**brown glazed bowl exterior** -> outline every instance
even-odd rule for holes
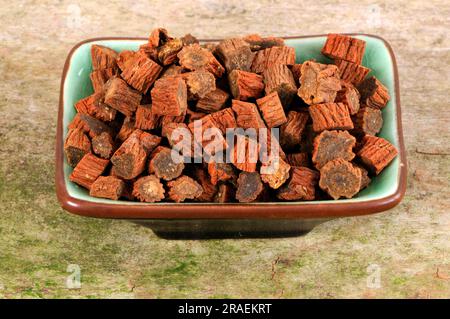
[[[69,195],[65,185],[63,167],[64,160],[63,143],[63,117],[64,107],[63,98],[64,83],[73,52],[84,43],[101,40],[147,40],[143,38],[135,38],[131,37],[123,38],[111,37],[91,39],[78,43],[70,52],[65,63],[62,75],[57,125],[56,146],[56,187],[57,197],[61,205],[65,210],[78,215],[101,218],[115,218],[135,220],[180,220],[201,219],[205,220],[218,219],[228,220],[243,219],[249,220],[262,219],[272,219],[273,221],[281,219],[319,219],[326,220],[330,218],[371,214],[389,209],[397,205],[403,198],[406,187],[406,157],[402,129],[399,81],[396,60],[391,46],[382,38],[372,35],[366,35],[382,40],[387,48],[393,62],[395,82],[396,112],[400,158],[398,187],[393,194],[379,199],[356,202],[347,202],[331,201],[305,204],[301,202],[285,205],[276,202],[270,203],[248,203],[244,204],[236,203],[219,204],[213,203],[183,203],[179,204],[171,203],[154,205],[132,204],[114,204],[100,203],[77,199]],[[285,39],[301,39],[327,35],[315,35],[313,36],[285,37]],[[217,41],[216,39],[203,41]]]

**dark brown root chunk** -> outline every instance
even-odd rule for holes
[[[227,163],[218,163],[212,162],[207,165],[208,172],[210,176],[210,180],[213,185],[215,185],[219,182],[232,181],[236,180],[237,177],[234,169],[233,166]]]
[[[86,114],[77,113],[72,121],[68,127],[69,130],[76,129],[80,129],[87,134],[92,138],[104,132],[108,132],[108,133],[112,134],[111,128],[101,121]]]
[[[306,152],[301,152],[297,153],[287,154],[287,163],[292,166],[303,167],[309,167],[310,165],[310,161],[309,154]]]
[[[123,181],[117,177],[111,176],[99,176],[91,186],[89,194],[94,197],[105,198],[114,200],[118,200],[121,196],[124,190],[125,185]]]
[[[346,131],[324,131],[314,138],[314,147],[312,155],[312,160],[316,168],[319,169],[324,166],[328,162],[337,158],[341,158],[350,162],[355,156],[352,150],[356,143],[356,139]]]
[[[285,65],[280,64],[276,64],[264,70],[263,74],[264,78],[265,90],[266,96],[273,92],[277,92],[280,99],[284,107],[286,108],[289,106],[297,92],[297,87],[294,78],[290,69]]]
[[[197,198],[201,195],[203,191],[202,186],[190,177],[186,176],[182,176],[174,180],[167,183],[168,187],[170,188],[168,194],[168,198],[176,202],[182,202],[188,199],[193,199]]]
[[[163,179],[167,181],[177,178],[181,175],[185,166],[183,162],[176,163],[172,157],[172,151],[170,148],[159,146],[153,152],[150,159],[149,164],[149,173],[154,174],[159,178]]]
[[[346,104],[349,110],[349,113],[352,115],[356,114],[359,110],[360,106],[359,99],[360,101],[360,95],[356,88],[351,84],[345,82],[341,82],[342,90],[338,91],[335,100],[336,103],[342,103]]]
[[[232,72],[234,70],[238,70],[249,71],[252,64],[253,58],[253,54],[248,43],[243,40],[238,38],[232,39],[226,39],[220,42],[217,46],[215,50],[215,54],[219,57],[228,73]]]
[[[132,195],[140,200],[139,201],[152,203],[161,201],[164,197],[165,190],[159,179],[154,175],[145,176],[140,178],[134,183],[133,188]]]
[[[240,202],[244,203],[251,202],[255,201],[262,192],[264,188],[260,175],[256,172],[241,172],[237,181],[236,199]]]
[[[374,136],[379,133],[383,125],[383,119],[381,110],[365,106],[363,106],[356,115],[354,119],[355,133],[359,135],[364,135],[366,134]]]
[[[381,109],[385,107],[390,98],[388,90],[379,80],[373,76],[368,78],[359,84],[357,88],[361,96],[361,103],[366,105],[370,107],[377,108]]]
[[[320,188],[327,192],[332,198],[336,200],[340,198],[340,197],[351,198],[358,193],[361,187],[361,170],[342,158],[338,158],[329,162],[320,169],[320,177],[319,184]]]
[[[68,132],[64,145],[64,150],[69,166],[75,167],[78,163],[86,154],[91,152],[91,143],[88,137],[84,134],[83,130],[79,129],[73,129]]]
[[[233,186],[229,184],[228,184],[223,183],[218,185],[218,190],[214,198],[214,202],[218,203],[222,203],[233,202],[233,201],[235,197],[235,190]]]
[[[300,87],[297,93],[299,97],[303,99],[303,101],[309,105],[324,103],[331,103],[335,101],[336,95],[341,88],[341,87],[338,69],[335,65],[330,65],[322,64],[312,61],[307,61],[302,64],[300,82]]]
[[[221,77],[225,71],[221,64],[217,60],[211,52],[201,47],[197,44],[193,44],[184,47],[178,54],[179,62],[182,67],[189,70],[193,71],[203,69],[213,74],[217,77]]]
[[[114,150],[114,143],[112,138],[110,134],[106,132],[104,132],[92,138],[92,148],[94,153],[99,156],[103,158],[108,159],[110,158]]]
[[[309,118],[309,114],[304,112],[288,111],[287,122],[281,126],[280,131],[280,144],[284,149],[299,148],[302,137],[304,131]]]
[[[197,167],[194,172],[195,178],[201,186],[203,190],[202,194],[194,200],[198,201],[207,202],[211,202],[213,201],[218,189],[216,185],[212,184],[209,178],[208,174],[204,169]]]

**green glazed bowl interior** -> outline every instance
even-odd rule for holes
[[[90,50],[91,44],[100,44],[111,48],[119,52],[125,50],[137,50],[141,44],[145,43],[145,40],[127,40],[114,39],[89,42],[84,43],[73,52],[65,80],[63,84],[64,89],[63,96],[63,139],[66,138],[68,125],[76,114],[74,104],[79,100],[93,93],[93,90],[89,76],[92,69]],[[363,61],[363,65],[371,69],[370,75],[374,75],[388,88],[391,99],[383,110],[383,116],[384,124],[379,136],[389,141],[399,149],[400,145],[397,122],[395,81],[394,72],[394,62],[383,40],[373,36],[359,35],[355,36],[367,42],[366,51]],[[397,156],[383,172],[374,178],[368,187],[351,199],[294,202],[276,202],[280,205],[313,205],[323,203],[330,204],[360,202],[376,200],[390,196],[397,191],[400,181],[400,156]],[[306,60],[313,59],[325,63],[333,62],[320,53],[326,39],[325,35],[314,37],[286,39],[286,45],[294,47],[296,51],[296,62],[301,63]],[[72,169],[65,158],[63,164],[65,185],[69,196],[77,199],[99,203],[137,205],[150,205],[145,203],[125,201],[116,201],[88,196],[88,191],[69,180]],[[197,205],[201,203],[178,204],[174,203],[156,203],[151,205]],[[254,205],[262,205],[274,203],[254,203]],[[234,205],[230,203],[224,205]]]

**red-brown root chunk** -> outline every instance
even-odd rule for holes
[[[322,50],[322,54],[334,59],[340,59],[344,60],[358,64],[362,63],[366,45],[365,41],[348,36],[340,34],[329,34]]]
[[[73,129],[68,132],[64,145],[64,150],[69,166],[75,167],[78,163],[86,154],[91,152],[91,143],[89,139],[81,129]]]
[[[268,68],[263,72],[265,88],[265,94],[268,95],[273,92],[277,92],[280,99],[284,107],[286,108],[289,106],[297,92],[297,87],[294,78],[290,69],[285,65],[281,64],[277,64]]]
[[[344,82],[340,82],[342,83],[342,88],[339,92],[338,90],[335,100],[336,103],[340,102],[346,104],[348,108],[351,115],[355,115],[359,110],[360,106],[359,99],[360,101],[360,95],[356,88],[352,85],[352,84]]]
[[[316,195],[316,188],[319,177],[319,173],[306,167],[291,167],[291,175],[287,183],[280,188],[277,193],[277,198],[284,200],[314,200]]]
[[[379,133],[383,125],[383,119],[381,110],[374,108],[363,106],[355,116],[354,121],[355,133],[360,135],[364,135],[366,134],[374,136]]]
[[[278,65],[294,65],[296,57],[294,48],[286,46],[276,46],[265,49],[256,52],[251,68],[251,71],[255,73],[263,73],[267,69],[273,66]]]
[[[264,91],[264,86],[263,77],[255,73],[248,72],[240,70],[233,70],[228,76],[230,88],[232,94],[235,99],[246,101],[251,98],[257,98],[261,97]]]
[[[364,80],[367,75],[370,71],[370,69],[361,65],[343,60],[336,60],[335,63],[339,69],[339,73],[341,80],[345,81],[354,85],[357,85]]]
[[[270,188],[275,189],[279,188],[286,182],[289,177],[289,173],[291,166],[282,159],[278,157],[277,161],[270,161],[266,164],[262,164],[260,171],[261,175],[261,179],[264,183],[268,184]]]
[[[94,182],[103,172],[106,168],[109,162],[109,160],[99,158],[92,154],[88,153],[81,159],[75,167],[70,176],[69,179],[79,185],[89,189]]]
[[[199,99],[196,105],[196,109],[201,112],[212,113],[221,110],[225,106],[228,99],[230,95],[226,92],[219,88],[215,89],[204,96],[204,97]]]
[[[114,77],[109,80],[105,85],[105,93],[104,102],[111,107],[122,113],[126,116],[132,116],[136,110],[140,103],[142,97],[140,93],[128,86],[128,85],[125,81],[118,77]]]
[[[91,46],[91,52],[92,64],[93,70],[101,70],[109,68],[116,68],[117,64],[116,60],[118,55],[116,51],[104,46],[95,44]]]
[[[167,181],[175,179],[181,175],[185,166],[182,160],[178,162],[177,158],[172,157],[172,150],[169,148],[160,146],[155,149],[151,155],[148,169],[150,174],[155,174],[159,178]]]
[[[173,201],[178,202],[182,202],[188,199],[195,199],[201,196],[203,190],[200,184],[190,177],[186,176],[182,176],[174,180],[167,183],[169,188],[168,197]]]
[[[121,196],[124,190],[125,185],[123,181],[117,177],[111,176],[99,176],[91,186],[89,194],[94,197],[105,198],[114,200],[118,200]]]
[[[238,38],[234,38],[232,39],[226,39],[220,42],[217,46],[215,50],[215,54],[219,57],[228,73],[232,72],[233,70],[237,70],[250,71],[253,59],[253,54],[248,43],[242,39]]]
[[[122,78],[132,87],[138,91],[145,94],[157,79],[163,68],[157,63],[151,59],[143,52],[139,52],[133,56],[129,62],[127,62],[121,74]]]
[[[266,127],[264,121],[263,121],[255,104],[253,103],[236,100],[232,100],[232,108],[236,115],[236,120],[237,126],[244,129],[253,128],[257,129]]]
[[[187,107],[187,89],[184,79],[177,77],[168,77],[157,80],[151,92],[152,102],[152,109],[155,115],[159,115],[180,116],[185,115]]]
[[[111,136],[108,132],[104,132],[92,138],[92,148],[94,153],[99,156],[103,158],[108,159],[110,158],[114,150],[115,145]]]
[[[309,107],[309,112],[312,119],[313,125],[313,130],[316,132],[320,132],[326,130],[349,130],[354,128],[347,105],[342,103],[325,103],[323,104],[319,104],[313,105]]]
[[[309,114],[304,112],[289,111],[287,117],[287,122],[282,125],[280,129],[280,145],[285,149],[291,149],[300,146],[301,139],[307,123],[309,118]]]
[[[369,135],[363,137],[362,143],[363,145],[357,154],[363,163],[369,170],[377,175],[397,156],[398,152],[394,145],[393,145],[388,141],[382,138]]]
[[[377,108],[381,109],[385,107],[387,103],[390,99],[390,96],[387,88],[376,78],[373,76],[366,79],[358,85],[357,89],[361,95],[361,103],[366,105],[370,107]]]
[[[273,92],[261,98],[256,100],[257,105],[268,128],[277,127],[287,122],[287,119],[284,111],[283,106],[277,92]]]
[[[193,71],[203,69],[213,74],[217,77],[221,77],[225,71],[223,67],[217,60],[211,52],[197,44],[193,44],[184,47],[178,54],[179,62],[182,67],[188,70]]]
[[[161,116],[154,114],[152,110],[152,106],[150,105],[139,105],[136,111],[135,118],[135,127],[142,130],[151,130],[156,129],[160,127],[161,117]]]

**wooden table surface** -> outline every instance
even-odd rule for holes
[[[25,1],[3,2],[0,14],[0,142],[0,297],[123,297],[127,298],[158,297],[336,297],[369,298],[404,297],[411,298],[450,297],[450,167],[449,163],[450,147],[450,80],[450,3],[446,1],[330,1],[240,1],[236,0],[170,1],[151,1],[152,5],[113,1],[43,1]],[[61,70],[67,54],[72,46],[83,39],[101,36],[145,36],[156,26],[164,26],[177,37],[189,32],[201,38],[216,38],[252,33],[267,35],[303,35],[333,32],[362,32],[380,35],[390,42],[396,54],[400,74],[403,123],[409,169],[407,194],[401,204],[394,209],[372,216],[334,220],[321,225],[303,237],[268,239],[184,240],[166,240],[156,237],[151,230],[127,222],[83,218],[68,214],[59,207],[54,190],[54,142]],[[66,285],[76,274],[78,268],[81,273],[81,289]]]

